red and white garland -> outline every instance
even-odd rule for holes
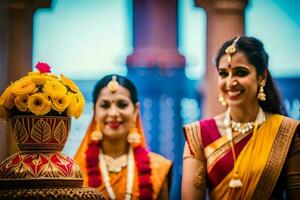
[[[148,200],[153,199],[153,185],[151,181],[151,173],[149,153],[145,148],[138,146],[133,149],[134,158],[138,173],[139,193],[139,199],[143,199]],[[92,187],[99,187],[104,180],[101,175],[101,171],[99,167],[100,144],[100,141],[94,141],[92,140],[89,144],[86,153],[86,159],[88,178],[88,185]],[[129,180],[130,181],[131,177],[127,177]],[[129,168],[128,171],[132,171]],[[130,190],[127,187],[126,190]],[[134,177],[134,174],[131,175]]]

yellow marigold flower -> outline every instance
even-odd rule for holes
[[[56,80],[51,80],[53,81],[49,81],[44,85],[43,90],[44,94],[45,93],[53,99],[60,97],[61,97],[67,93],[67,89],[60,81]]]
[[[0,105],[0,118],[5,119],[3,120],[8,121],[8,117],[9,117],[8,111],[3,107],[5,106]]]
[[[26,94],[31,93],[35,90],[36,86],[35,85],[31,80],[30,78],[26,77],[21,79],[17,81],[15,81],[12,85],[12,90],[14,94],[18,95],[22,95]]]
[[[43,85],[48,81],[52,80],[52,78],[48,76],[46,76],[42,74],[34,74],[29,76],[33,83],[35,83],[37,85]]]
[[[52,103],[52,108],[57,111],[59,112],[63,112],[69,105],[70,101],[70,97],[66,94],[61,97],[55,98],[56,99],[51,99]]]
[[[28,110],[28,101],[29,95],[27,94],[23,95],[16,96],[16,98],[14,100],[15,105],[20,111],[25,112]]]
[[[30,72],[29,71],[28,76],[32,76],[39,75],[42,73],[38,71],[33,71],[35,72]]]
[[[28,107],[31,112],[38,116],[47,114],[51,109],[51,104],[49,100],[47,95],[43,93],[38,93],[31,95],[28,100]]]
[[[8,86],[2,94],[0,98],[0,101],[3,106],[8,109],[10,109],[14,107],[14,101],[15,95],[12,91],[12,86],[10,86],[12,85]]]
[[[68,95],[70,100],[67,112],[68,117],[70,117],[74,116],[75,111],[77,106],[77,99],[75,95],[73,93],[69,92],[68,91]]]
[[[81,92],[79,90],[78,94],[75,94],[75,95],[77,99],[77,104],[74,115],[76,117],[74,118],[79,118],[82,113],[84,109],[85,101],[83,96]]]
[[[54,74],[48,74],[46,75],[53,79],[58,79],[58,77]]]
[[[74,82],[63,75],[61,74],[60,76],[62,81],[65,85],[69,87],[72,92],[77,93],[79,90],[75,83]]]

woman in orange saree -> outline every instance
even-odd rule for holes
[[[300,196],[300,156],[299,121],[283,116],[283,107],[268,70],[268,57],[261,42],[255,38],[242,36],[225,42],[219,51],[216,62],[219,73],[218,84],[222,95],[220,99],[222,104],[227,106],[227,111],[213,118],[201,120],[184,126],[186,141],[183,165],[183,178],[182,199],[204,199],[208,190],[209,199],[268,199],[272,198],[285,199],[294,199]]]
[[[168,176],[172,162],[159,155],[149,151],[147,148],[141,122],[136,89],[132,82],[125,77],[117,75],[107,75],[98,81],[94,89],[93,95],[94,109],[94,115],[86,134],[74,158],[79,165],[83,175],[84,185],[97,188],[107,199],[168,199],[169,190],[168,185]]]

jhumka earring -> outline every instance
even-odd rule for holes
[[[229,68],[231,66],[232,56],[233,55],[235,54],[237,50],[236,48],[236,44],[240,37],[237,37],[230,46],[229,46],[225,49],[225,53],[228,55],[227,62],[228,60],[228,64]]]
[[[226,102],[222,94],[219,94],[219,99],[218,99],[222,106],[226,106],[227,103]]]
[[[135,123],[133,123],[133,125],[131,129],[129,135],[128,133],[127,139],[128,143],[133,147],[136,147],[140,145],[141,141],[141,136],[138,131],[137,126],[136,128]]]
[[[96,124],[96,128],[95,129],[91,134],[91,140],[95,141],[97,142],[102,140],[103,138],[103,134],[100,130],[100,128],[99,124]]]
[[[260,85],[258,95],[257,93],[257,98],[261,101],[265,101],[266,99],[266,94],[264,92],[265,81],[262,81]]]
[[[119,83],[117,81],[117,77],[118,76],[114,75],[113,74],[112,79],[108,84],[107,86],[110,92],[113,93],[117,91],[119,86]]]

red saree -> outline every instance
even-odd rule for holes
[[[296,129],[299,123],[288,118],[278,115],[270,115],[267,120],[259,127],[254,136],[252,133],[240,134],[234,134],[233,140],[235,145],[234,146],[237,156],[237,160],[234,166],[230,143],[226,137],[221,135],[214,119],[204,120],[186,125],[184,129],[189,151],[193,157],[204,160],[200,157],[203,156],[206,164],[207,184],[210,191],[210,199],[254,199],[268,199],[271,195],[282,169]],[[232,177],[233,171],[238,171],[240,175],[243,184],[242,188],[236,188],[234,189],[229,187],[229,182]]]

